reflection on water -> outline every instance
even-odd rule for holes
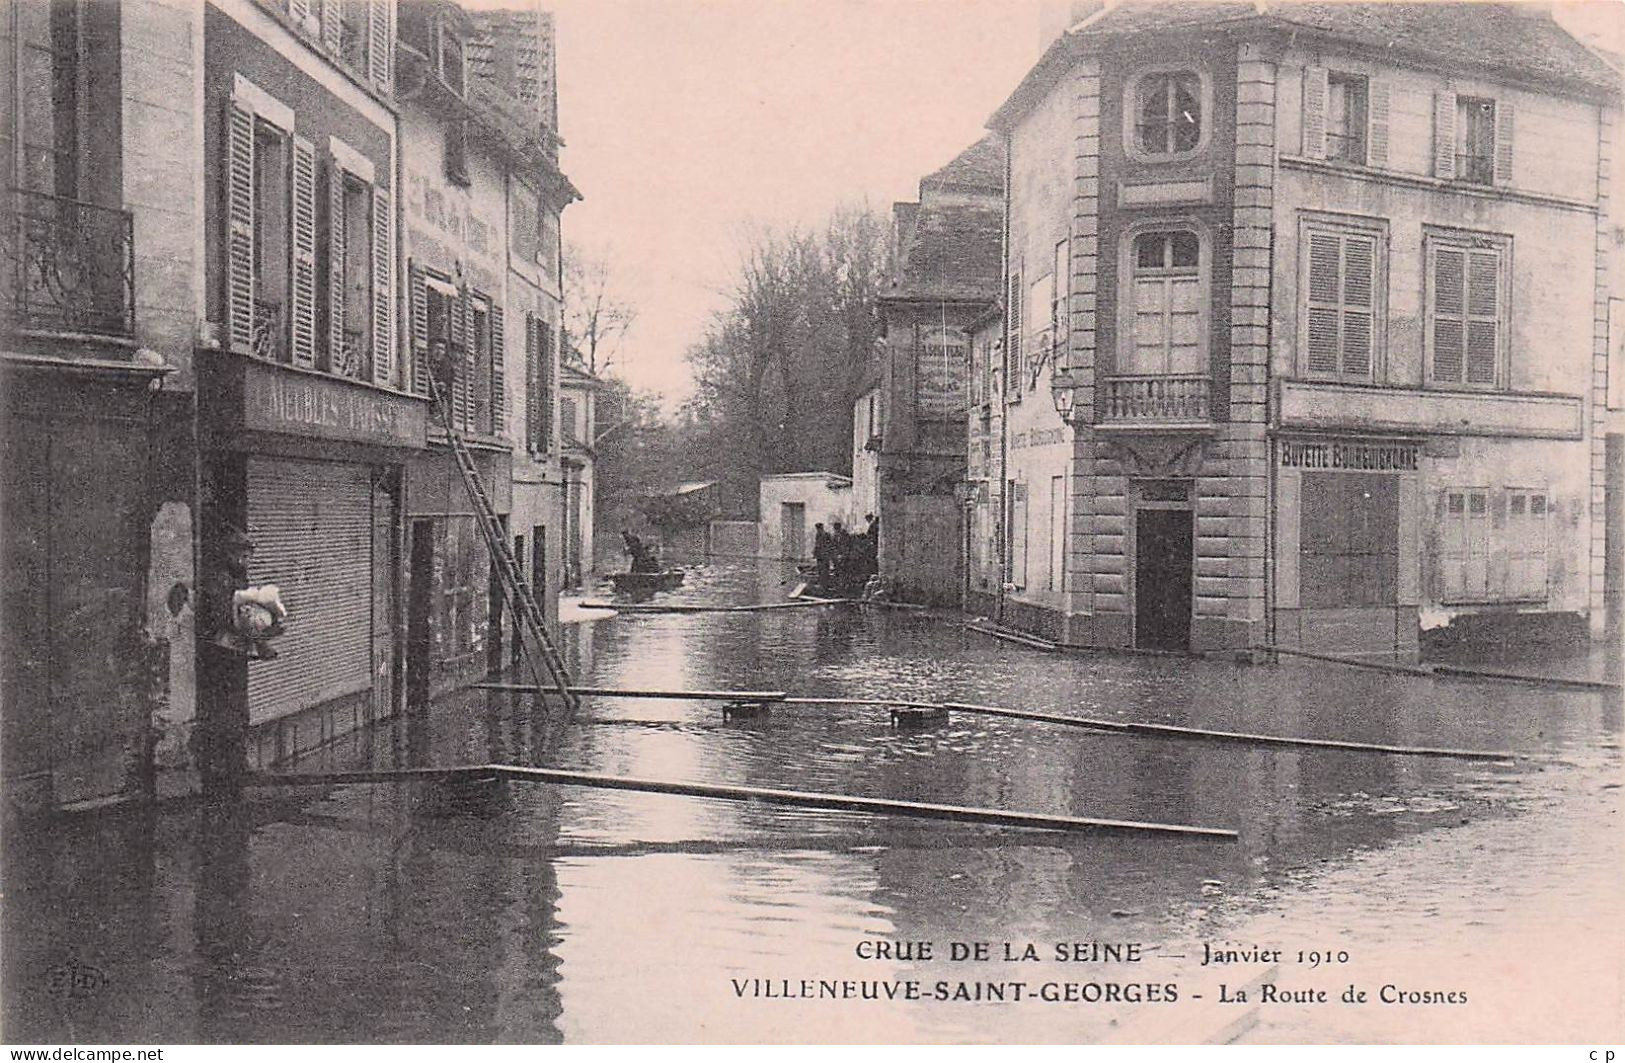
[[[1604,695],[1443,682],[1300,664],[1266,668],[1160,657],[1044,654],[982,637],[915,612],[839,607],[705,615],[626,614],[569,629],[568,649],[595,686],[774,689],[798,693],[979,702],[1078,715],[1410,744],[1561,754],[1565,764],[1488,764],[1168,741],[966,715],[924,732],[895,732],[881,708],[782,705],[760,720],[725,722],[715,703],[589,698],[573,718],[529,696],[472,690],[315,755],[296,769],[504,762],[643,776],[1237,828],[1240,842],[1114,835],[1068,836],[616,792],[519,785],[490,817],[432,817],[411,785],[266,792],[231,814],[188,811],[78,822],[7,843],[6,1032],[21,1041],[1100,1040],[1134,1018],[1135,1004],[763,1000],[753,987],[806,979],[922,982],[1179,982],[1187,997],[1211,979],[1192,968],[1202,940],[1252,932],[1314,936],[1318,911],[1338,912],[1337,939],[1383,943],[1393,921],[1390,861],[1441,858],[1427,881],[1451,885],[1426,922],[1430,940],[1469,947],[1482,927],[1454,911],[1493,907],[1508,869],[1536,859],[1550,832],[1532,831],[1486,875],[1482,849],[1450,842],[1470,830],[1496,837],[1550,812],[1559,793],[1592,810],[1618,763],[1619,705]],[[1141,942],[1142,964],[947,963],[948,942]],[[774,565],[692,567],[684,587],[656,601],[778,601],[795,575]],[[932,961],[857,958],[856,943],[875,938],[936,943]],[[1617,830],[1568,855],[1575,872],[1618,866]],[[1600,887],[1567,903],[1619,925],[1616,891]],[[1314,1022],[1282,1028],[1282,1037],[1316,1037]]]

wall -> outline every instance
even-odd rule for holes
[[[460,266],[465,283],[484,292],[499,304],[505,304],[507,265],[506,240],[507,224],[506,179],[498,164],[481,148],[479,139],[470,134],[467,156],[468,188],[449,181],[445,171],[445,139],[443,122],[420,106],[408,105],[399,117],[404,156],[402,190],[408,238],[407,253],[414,263],[450,273]],[[514,321],[506,321],[507,330],[513,331]]]
[[[879,512],[878,472],[879,468],[879,440],[883,433],[881,394],[878,388],[870,388],[859,395],[854,404],[853,415],[851,511],[847,515],[847,525],[861,527],[865,515]]]
[[[803,541],[796,559],[811,560],[816,523],[823,523],[828,531],[836,520],[845,524],[851,491],[850,482],[833,474],[809,473],[761,478],[759,495],[760,513],[758,544],[759,557],[779,560],[784,554],[781,521],[781,505],[800,502],[805,508]],[[847,527],[849,533],[863,530]],[[883,538],[887,532],[883,524]]]

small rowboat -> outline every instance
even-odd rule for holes
[[[684,572],[680,568],[656,572],[622,572],[608,574],[616,594],[638,595],[673,589],[681,585],[684,579]]]

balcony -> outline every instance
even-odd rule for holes
[[[133,219],[129,212],[33,191],[11,190],[11,207],[0,225],[0,297],[5,300],[9,328],[35,332],[130,339],[134,338],[134,284]]]
[[[1210,378],[1205,375],[1118,375],[1104,378],[1104,425],[1144,427],[1205,426],[1211,423],[1210,402]]]

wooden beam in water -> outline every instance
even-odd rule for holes
[[[570,686],[570,692],[584,696],[694,700],[784,702],[790,701],[784,691],[747,691],[729,690],[721,691],[691,690],[679,691]],[[542,689],[533,684],[513,684],[490,682],[469,684],[472,688],[523,693],[553,693],[552,688]]]
[[[589,601],[577,602],[579,608],[591,610],[604,610],[625,613],[660,614],[731,613],[754,612],[794,608],[804,608],[849,603],[847,599],[805,599],[775,603],[740,605],[713,605],[691,604],[650,605]]]
[[[446,780],[495,774],[511,780],[780,805],[1067,832],[1111,831],[1236,840],[1238,832],[1226,829],[1148,822],[1063,816],[984,808],[732,785],[677,782],[564,770],[495,764],[446,768],[372,770],[337,772],[275,774],[251,773],[244,784],[260,787],[369,784],[421,780]]]

